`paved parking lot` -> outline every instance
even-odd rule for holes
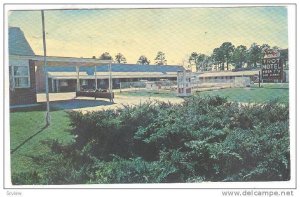
[[[96,99],[88,97],[76,97],[74,92],[70,92],[66,93],[49,93],[50,103],[50,107],[53,107],[68,110],[73,110],[92,111],[112,109],[121,108],[125,105],[137,105],[149,101],[155,101],[153,100],[175,103],[179,103],[183,101],[183,99],[178,97],[170,97],[150,96],[152,97],[146,96],[130,96],[119,94],[115,95],[114,103],[110,103],[108,99],[98,98]],[[44,93],[42,94],[37,94],[37,101],[41,103],[46,102],[46,98]]]

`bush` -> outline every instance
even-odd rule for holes
[[[157,162],[159,161],[152,162],[148,162],[139,157],[131,159],[114,158],[112,161],[108,162],[99,161],[96,165],[95,175],[93,179],[90,183],[155,183],[170,182],[169,178],[175,173],[177,169],[173,166],[167,163]]]
[[[12,174],[12,184],[15,185],[31,185],[39,183],[43,180],[40,179],[43,177],[40,177],[37,171],[27,171],[29,172],[24,172]]]
[[[62,146],[56,141],[46,142],[53,151],[52,155],[48,155],[40,161],[47,173],[23,175],[15,179],[17,183],[26,176],[35,181],[43,184],[90,183],[160,183],[183,182],[220,181],[285,181],[290,179],[289,132],[289,107],[276,102],[242,105],[238,103],[228,102],[225,98],[217,97],[208,97],[192,96],[181,104],[175,104],[156,102],[150,102],[135,106],[126,106],[122,109],[91,112],[84,114],[80,112],[70,112],[69,114],[73,128],[72,132],[76,137],[75,143],[67,146]]]
[[[151,156],[151,152],[145,151],[144,147],[150,146],[141,141],[137,141],[132,137],[138,128],[146,126],[155,119],[158,112],[161,108],[153,103],[146,103],[141,105],[132,107],[126,106],[122,109],[93,112],[83,114],[80,112],[70,112],[69,114],[72,122],[73,130],[73,134],[77,136],[75,146],[80,149],[90,149],[90,154],[100,159],[110,160],[112,154],[128,158],[143,154],[146,158]]]

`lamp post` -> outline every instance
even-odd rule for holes
[[[42,24],[43,40],[44,59],[44,70],[45,76],[46,96],[47,105],[46,118],[46,126],[50,125],[50,110],[49,95],[48,78],[47,66],[46,53],[46,45],[45,30],[44,13],[43,9],[42,11],[41,9]]]

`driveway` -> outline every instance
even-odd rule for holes
[[[90,97],[76,97],[74,92],[70,92],[66,93],[49,93],[50,104],[50,108],[52,107],[67,110],[95,111],[112,109],[121,108],[127,105],[137,105],[145,102],[154,101],[158,101],[176,103],[180,103],[184,101],[184,99],[177,97],[170,97],[148,96],[130,96],[119,94],[115,95],[114,103],[109,102],[109,100],[100,98],[95,99]],[[42,94],[37,94],[37,101],[41,103],[46,102],[46,98],[44,93]]]

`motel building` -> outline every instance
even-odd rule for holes
[[[177,72],[185,69],[182,66],[160,65],[147,65],[125,64],[114,64],[110,61],[105,61],[91,58],[59,57],[47,56],[47,62],[48,84],[50,92],[70,92],[79,91],[83,89],[102,89],[119,88],[120,82],[130,82],[143,80],[154,81],[158,81],[162,79],[167,80],[172,80],[176,81],[177,77]],[[18,27],[9,27],[8,45],[9,51],[9,72],[10,106],[13,107],[33,105],[37,103],[37,98],[36,94],[40,92],[45,92],[45,86],[44,57],[35,54],[25,37],[23,31]]]
[[[228,81],[233,81],[237,78],[245,77],[256,83],[258,83],[259,79],[259,73],[261,70],[256,69],[258,70],[254,70],[234,71],[215,71],[195,72],[194,75],[197,76],[197,80],[201,83],[213,82],[220,83]],[[288,83],[289,81],[289,70],[283,70],[283,77],[282,82],[284,83]],[[277,83],[282,81],[274,80],[265,80],[260,82],[271,83]]]
[[[20,28],[16,27],[9,27],[9,39],[8,43],[9,55],[9,82],[10,102],[10,106],[23,105],[27,105],[36,104],[37,100],[36,93],[35,68],[33,59],[35,55],[33,51]]]
[[[47,56],[47,62],[48,84],[50,92],[76,92],[84,90],[107,89],[116,89],[120,88],[120,83],[125,82],[150,81],[171,80],[176,82],[178,71],[185,71],[184,67],[176,65],[148,65],[126,64],[114,64],[113,62],[90,58],[60,57]],[[37,93],[45,92],[46,86],[45,87],[46,79],[44,68],[44,57],[35,54],[25,37],[23,31],[18,27],[9,27],[9,36],[8,45],[9,51],[9,80],[10,106],[13,107],[33,105],[37,103]],[[235,72],[231,71],[220,71],[193,73],[197,78],[196,80],[201,83],[209,82],[210,81],[215,82],[227,80],[233,80],[237,77],[249,77],[253,82],[258,82],[258,76],[259,70],[251,70],[247,71],[239,71]],[[283,82],[288,82],[288,70],[284,71]]]
[[[113,89],[119,89],[122,82],[134,82],[146,80],[147,81],[157,81],[164,79],[176,81],[177,77],[177,72],[185,69],[181,66],[165,65],[160,66],[158,65],[148,65],[126,64],[109,64],[98,66],[84,66],[84,63],[77,63],[75,67],[74,64],[71,64],[66,61],[62,63],[58,66],[47,67],[48,75],[49,92],[73,92],[78,90],[87,89],[109,89],[109,84],[110,74],[111,72],[112,86]],[[37,92],[45,92],[45,75],[42,66],[37,66],[36,73],[36,77],[37,85],[36,83]],[[72,63],[82,60],[81,58],[69,58]],[[79,87],[77,87],[77,79],[79,79]],[[50,57],[54,59],[59,57]]]

